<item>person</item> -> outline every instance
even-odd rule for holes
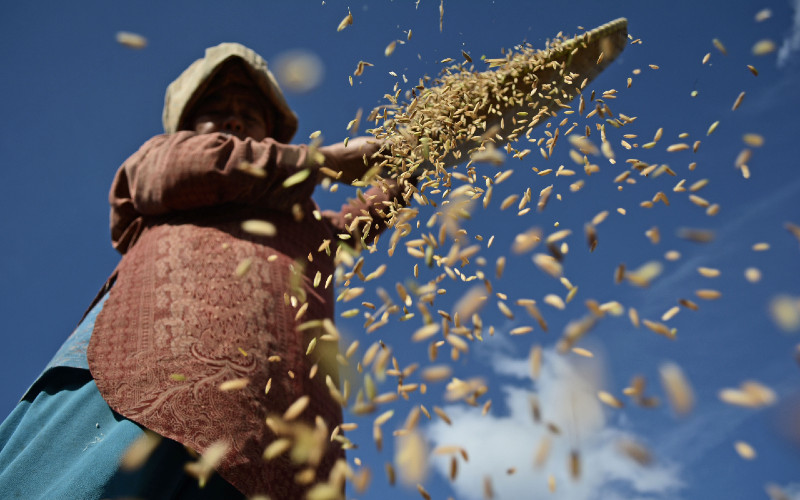
[[[336,382],[336,342],[323,339],[324,329],[303,327],[333,317],[333,287],[330,282],[337,253],[372,241],[385,226],[384,214],[392,204],[402,204],[406,181],[381,181],[337,211],[320,211],[310,197],[326,171],[345,183],[361,178],[381,157],[379,141],[369,137],[320,148],[290,144],[298,123],[262,57],[240,44],[226,43],[207,49],[204,57],[191,65],[167,88],[163,117],[165,133],[149,140],[119,168],[110,191],[112,244],[123,257],[78,327],[0,428],[0,498],[237,498],[267,495],[275,499],[301,498],[313,483],[327,481],[336,462],[343,457],[342,446],[328,435],[342,421],[341,407],[332,397],[325,380]],[[299,464],[284,453],[265,461],[264,452],[281,431],[264,423],[299,401],[308,403],[290,425],[325,433],[323,451]],[[159,436],[161,441],[144,465],[129,471],[117,467],[126,450],[145,436]],[[216,453],[215,474],[210,477],[195,454]],[[185,473],[186,462],[199,479]],[[245,221],[258,221],[254,232]]]

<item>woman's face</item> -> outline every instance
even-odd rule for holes
[[[187,124],[189,129],[199,133],[222,133],[235,136],[240,139],[251,138],[258,141],[271,136],[273,123],[269,117],[268,108],[263,95],[250,78],[241,64],[232,64],[230,68],[225,68],[213,79],[205,93],[198,101],[193,110],[192,117]]]

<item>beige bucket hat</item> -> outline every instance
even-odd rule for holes
[[[267,67],[267,62],[254,51],[238,43],[223,43],[206,49],[204,57],[195,61],[175,80],[167,88],[162,118],[165,133],[173,133],[178,131],[187,112],[193,106],[224,63],[233,58],[237,58],[242,61],[256,84],[277,112],[272,137],[280,142],[289,143],[298,128],[298,118],[290,108],[276,80]]]

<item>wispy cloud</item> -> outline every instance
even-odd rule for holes
[[[800,0],[795,0],[793,6],[793,22],[790,33],[784,40],[778,52],[777,59],[777,63],[779,67],[783,67],[788,61],[792,54],[800,49]]]
[[[683,484],[678,465],[658,460],[647,466],[640,465],[619,451],[620,440],[636,438],[619,422],[611,423],[596,395],[603,381],[602,365],[596,358],[590,362],[574,361],[547,349],[543,356],[542,371],[535,384],[530,378],[527,360],[495,354],[492,365],[497,373],[527,380],[531,389],[509,385],[502,386],[503,402],[495,402],[495,410],[483,417],[481,409],[455,405],[445,408],[452,420],[452,426],[438,420],[426,428],[428,438],[436,446],[455,444],[464,447],[470,456],[467,463],[459,458],[459,472],[453,485],[460,498],[473,499],[483,498],[483,483],[486,476],[490,476],[496,498],[551,498],[555,499],[626,498],[670,499],[678,497]],[[534,457],[543,440],[550,440],[550,454],[545,464],[538,468],[534,465]],[[579,479],[573,478],[569,467],[570,455],[576,449],[580,454],[582,467]],[[433,457],[434,468],[445,477],[450,474],[450,457]],[[531,397],[537,398],[542,420],[537,423],[532,417]],[[548,478],[552,474],[556,484],[556,493],[549,493]],[[548,422],[559,426],[559,434],[548,429]]]

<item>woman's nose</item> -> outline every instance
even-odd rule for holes
[[[238,117],[234,115],[228,117],[223,121],[222,126],[222,131],[228,131],[236,133],[240,133],[244,131],[244,122]]]

